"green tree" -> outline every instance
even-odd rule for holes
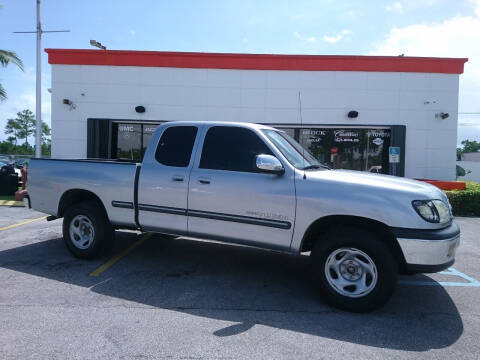
[[[456,153],[457,161],[461,161],[461,157],[463,153],[463,152],[462,148],[456,148]]]
[[[8,141],[1,141],[0,144],[0,154],[11,154],[15,153],[15,147],[12,143],[7,140]]]
[[[30,110],[26,109],[22,111],[17,113],[17,117],[14,119],[8,119],[7,124],[5,127],[5,134],[10,135],[10,138],[15,139],[13,144],[17,145],[17,140],[20,139],[20,140],[25,139],[23,146],[26,152],[31,147],[28,142],[28,138],[32,136],[36,137],[35,128],[36,127],[35,116]],[[51,132],[50,127],[46,123],[42,121],[42,144],[50,141],[48,138]]]
[[[51,130],[49,126],[44,122],[42,120],[41,138],[41,142],[42,144],[47,143],[51,140],[47,138],[51,135]],[[34,136],[36,139],[36,132],[34,132]]]
[[[29,146],[28,141],[28,137],[32,136],[35,131],[35,117],[32,111],[26,109],[20,112],[17,112],[17,118],[13,119],[12,126],[19,128],[17,135],[18,139],[25,139],[24,145],[27,149]]]
[[[19,136],[19,133],[21,129],[19,123],[16,119],[8,119],[5,128],[5,134],[10,135],[12,135],[7,139],[15,145],[17,145],[17,141]]]
[[[480,150],[480,142],[467,140],[463,140],[461,143],[463,146],[463,153],[476,152]]]
[[[480,151],[480,142],[475,141],[471,141],[467,139],[468,140],[464,140],[460,143],[464,146],[462,148],[458,148],[456,149],[457,159],[459,161],[461,161],[462,154],[467,153]]]
[[[42,143],[42,155],[51,156],[51,141],[52,140],[48,139],[46,141]]]
[[[15,52],[6,50],[0,50],[0,66],[2,67],[6,67],[9,63],[13,63],[16,64],[23,72],[23,63],[22,61]],[[7,97],[5,88],[3,87],[1,83],[0,84],[0,101],[4,101]]]

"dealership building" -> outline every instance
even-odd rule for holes
[[[467,59],[409,57],[237,54],[63,49],[46,49],[52,69],[52,158],[118,158],[140,160],[157,125],[167,121],[209,121],[250,122],[267,124],[286,131],[322,162],[334,167],[420,178],[455,180],[459,78]]]

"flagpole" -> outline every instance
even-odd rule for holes
[[[42,130],[41,107],[41,42],[42,32],[40,16],[40,0],[36,0],[37,4],[37,24],[36,33],[37,37],[36,50],[37,51],[36,56],[36,129],[35,152],[35,157],[40,158],[42,155],[41,146],[42,148]]]
[[[42,130],[41,107],[41,56],[42,48],[41,41],[43,33],[69,32],[69,30],[51,30],[43,31],[41,25],[40,11],[41,5],[41,0],[36,0],[36,12],[37,22],[36,31],[16,31],[12,33],[19,34],[27,34],[36,33],[37,38],[36,47],[36,111],[35,144],[35,157],[40,158],[42,155],[41,147],[42,145]]]

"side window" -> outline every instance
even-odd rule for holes
[[[274,155],[258,135],[249,129],[238,127],[220,126],[210,127],[205,137],[199,168],[209,169],[248,172],[256,172],[255,159],[256,155],[263,154]]]
[[[187,167],[190,161],[191,156],[197,132],[197,127],[191,126],[173,126],[166,129],[163,133],[158,144],[155,155],[156,160],[163,165],[175,167]]]

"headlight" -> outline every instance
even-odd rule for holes
[[[448,206],[443,201],[439,200],[416,200],[411,203],[419,215],[425,220],[429,222],[436,223],[448,223],[451,219],[451,213]]]

